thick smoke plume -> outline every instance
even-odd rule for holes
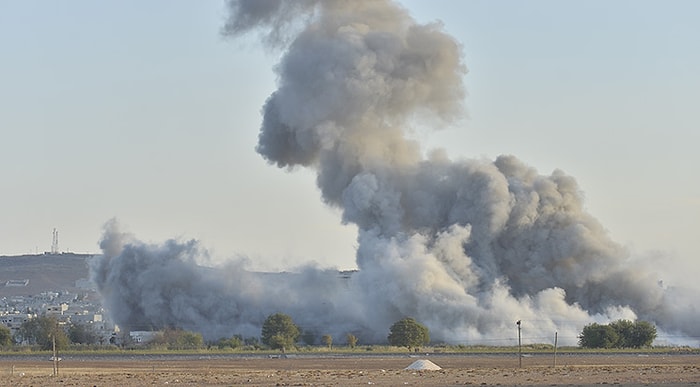
[[[439,23],[418,25],[407,11],[392,1],[374,0],[279,1],[243,0],[229,2],[231,15],[223,31],[232,37],[256,31],[270,48],[284,52],[277,69],[279,87],[265,102],[257,152],[281,169],[301,166],[314,169],[324,202],[342,211],[342,221],[358,225],[357,265],[359,269],[350,279],[342,279],[333,271],[305,268],[295,275],[251,274],[239,262],[213,271],[199,265],[206,255],[195,243],[170,241],[160,246],[144,244],[119,231],[115,222],[108,223],[102,245],[104,254],[93,265],[94,278],[117,323],[134,328],[173,326],[200,331],[210,338],[235,334],[258,335],[265,316],[280,311],[290,314],[305,330],[340,337],[351,331],[365,342],[385,342],[390,324],[407,315],[427,324],[435,341],[506,344],[495,340],[513,337],[515,320],[523,320],[527,339],[540,342],[551,341],[556,330],[565,344],[574,344],[583,325],[595,321],[642,318],[657,323],[664,332],[700,337],[699,314],[687,292],[659,287],[654,269],[635,264],[625,249],[611,240],[599,222],[583,210],[582,194],[574,179],[560,171],[544,176],[511,155],[491,160],[451,160],[442,149],[427,154],[410,136],[412,122],[429,122],[437,128],[462,116],[464,66],[459,43],[445,33]]]

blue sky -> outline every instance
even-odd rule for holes
[[[355,228],[340,224],[340,214],[322,205],[312,171],[298,170],[290,173],[268,165],[254,150],[264,101],[275,88],[274,65],[279,54],[263,51],[254,38],[232,41],[219,35],[226,16],[223,2],[155,1],[146,2],[30,1],[0,3],[0,179],[0,255],[40,252],[50,249],[52,228],[59,229],[61,250],[97,252],[103,224],[114,216],[141,240],[157,242],[173,237],[199,239],[217,260],[244,255],[259,269],[282,269],[312,261],[328,267],[354,268]],[[608,228],[613,238],[640,256],[661,256],[688,269],[700,270],[700,248],[695,238],[700,226],[700,156],[700,119],[695,105],[700,98],[700,27],[696,21],[700,4],[692,1],[607,1],[402,1],[419,22],[443,21],[446,30],[463,44],[468,118],[439,132],[421,130],[416,134],[426,148],[445,147],[452,158],[493,158],[501,154],[513,154],[545,175],[558,168],[575,177],[586,196],[586,208]]]

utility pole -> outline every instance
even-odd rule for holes
[[[521,337],[521,320],[518,320],[516,323],[518,331],[518,353],[519,363],[519,367],[522,368],[522,356]]]
[[[58,358],[57,354],[55,337],[55,333],[53,333],[52,336],[52,342],[53,358],[52,356],[53,364],[53,376],[57,376],[58,374]]]
[[[556,367],[557,350],[557,346],[558,332],[555,332],[554,347],[554,361],[553,366]]]
[[[60,328],[58,324],[58,322],[56,322],[56,324],[53,329],[53,332],[51,333],[52,345],[52,350],[53,354],[52,358],[53,362],[53,374],[54,376],[58,376],[59,372],[59,368],[58,361],[59,363],[60,359],[58,356],[58,349],[56,345],[56,336]]]

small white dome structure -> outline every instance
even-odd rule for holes
[[[404,369],[409,370],[441,370],[442,368],[429,360],[418,360],[413,363]]]

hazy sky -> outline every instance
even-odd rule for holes
[[[263,51],[254,36],[234,41],[219,34],[227,14],[221,1],[155,1],[74,2],[30,1],[0,2],[0,255],[49,251],[53,227],[59,230],[61,251],[97,252],[103,224],[114,216],[139,239],[155,242],[170,238],[199,239],[216,259],[245,256],[256,269],[282,269],[312,261],[327,267],[354,268],[355,226],[341,226],[339,211],[323,206],[311,171],[285,171],[269,165],[255,152],[263,102],[275,88],[274,66],[279,54]],[[445,147],[452,158],[490,158],[511,153],[546,175],[558,168],[575,177],[585,194],[587,209],[608,228],[613,238],[638,255],[661,255],[694,271],[700,270],[700,179],[700,118],[696,102],[700,101],[699,3],[694,1],[435,1],[401,1],[420,22],[442,21],[447,31],[463,43],[468,118],[438,133],[422,127],[416,134],[426,148]]]

